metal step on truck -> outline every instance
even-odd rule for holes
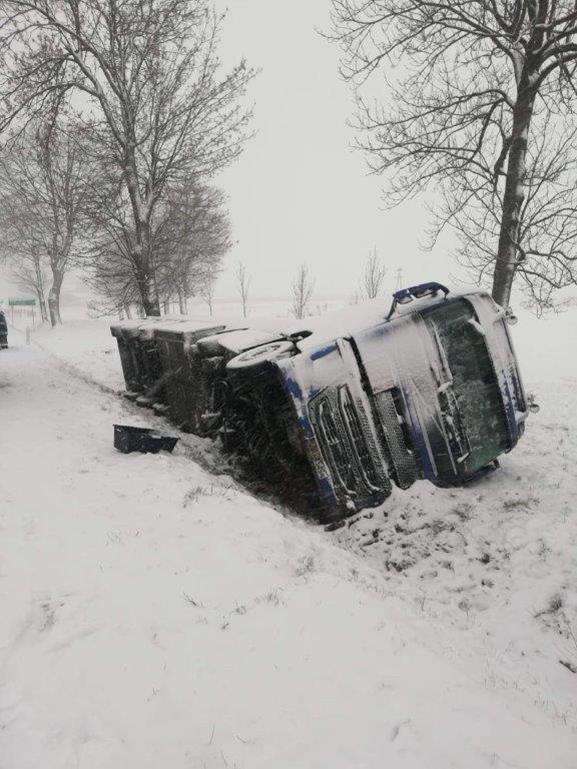
[[[276,489],[282,499],[325,520],[334,520],[382,503],[396,486],[405,489],[420,478],[440,486],[463,485],[498,467],[498,456],[510,451],[521,437],[529,411],[539,408],[525,396],[508,328],[513,319],[483,291],[451,294],[443,285],[432,282],[397,291],[387,312],[378,300],[317,319],[295,322],[283,320],[245,324],[170,321],[168,334],[161,319],[154,322],[152,336],[156,345],[182,338],[180,356],[160,355],[165,383],[172,376],[179,378],[178,401],[171,409],[192,431],[221,438],[226,449],[242,459],[252,474]],[[121,337],[118,323],[112,333]],[[187,417],[187,401],[194,412]],[[134,376],[126,386],[134,389]]]

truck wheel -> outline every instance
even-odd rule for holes
[[[270,363],[283,358],[289,357],[296,353],[296,348],[291,342],[282,340],[245,351],[230,360],[227,365],[227,370],[232,371],[246,371],[255,372],[265,367]]]

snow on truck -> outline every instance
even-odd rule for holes
[[[528,411],[538,408],[526,398],[507,326],[511,318],[484,291],[452,294],[439,283],[427,283],[395,292],[391,309],[386,314],[378,300],[318,319],[307,319],[305,327],[275,320],[237,324],[162,318],[120,323],[110,328],[119,345],[128,396],[164,412],[180,427],[201,435],[220,436],[226,448],[247,462],[252,472],[276,488],[284,499],[312,511],[325,520],[341,517],[366,507],[380,505],[391,493],[393,484],[405,490],[420,477],[440,486],[461,485],[497,467],[498,456],[513,449],[523,432]]]

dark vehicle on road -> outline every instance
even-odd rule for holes
[[[4,312],[0,310],[0,349],[4,349],[8,348],[8,331],[6,319]]]
[[[429,283],[396,292],[391,310],[386,314],[378,303],[352,308],[345,313],[308,322],[305,328],[289,325],[256,329],[225,326],[219,333],[202,333],[186,351],[197,377],[188,377],[186,386],[197,390],[195,409],[206,416],[204,434],[221,435],[227,447],[250,464],[254,472],[279,490],[283,497],[328,519],[341,517],[363,508],[378,505],[391,494],[393,484],[404,489],[422,477],[439,486],[462,485],[497,467],[497,457],[511,450],[519,440],[530,407],[525,396],[507,326],[507,314],[483,291],[452,295],[439,283]]]

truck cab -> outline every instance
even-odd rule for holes
[[[233,391],[244,393],[247,435],[273,431],[266,462],[270,468],[281,454],[282,475],[291,490],[299,486],[322,515],[332,517],[383,503],[394,487],[407,488],[420,477],[440,486],[461,485],[496,467],[498,457],[517,445],[529,410],[507,326],[507,314],[483,291],[453,294],[436,282],[397,291],[390,313],[366,322],[360,313],[351,312],[347,332],[333,336],[313,332],[293,343],[281,341],[245,352],[227,364]],[[232,398],[230,407],[240,413]],[[254,408],[246,408],[246,401],[253,402]]]

